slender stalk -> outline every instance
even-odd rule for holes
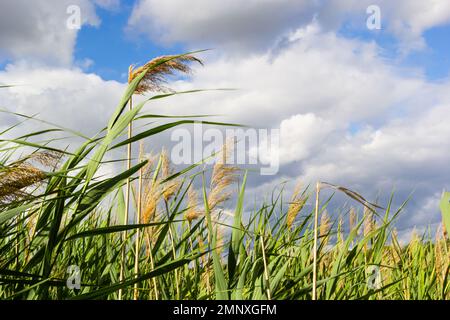
[[[138,184],[138,189],[137,210],[136,223],[139,224],[141,219],[141,214],[142,206],[141,202],[142,198],[142,179],[143,169],[141,168],[140,170]],[[139,264],[140,242],[140,229],[137,229],[135,243],[135,264],[134,269],[135,277],[138,277],[139,269]],[[138,300],[138,284],[137,282],[134,286],[134,300]]]
[[[175,260],[176,258],[176,253],[174,241],[174,236],[172,230],[172,225],[170,225],[169,228],[169,237],[171,242],[172,248],[173,259]],[[177,299],[180,299],[180,287],[178,277],[178,273],[176,268],[174,271],[174,272],[176,288]],[[170,218],[170,214],[168,205],[167,201],[165,201],[165,205],[168,218],[169,220]]]
[[[317,182],[316,187],[316,200],[315,205],[314,226],[314,235],[313,256],[313,281],[312,296],[312,300],[316,300],[317,298],[317,254],[318,232],[318,226],[319,206],[320,184],[320,182]]]
[[[265,279],[267,296],[268,300],[271,300],[271,294],[270,290],[269,277],[267,264],[265,252],[265,248],[263,240],[263,236],[261,234],[260,239],[260,241],[262,252],[264,268],[264,275]]]
[[[119,281],[122,282],[124,279],[124,275],[126,259],[126,249],[127,233],[125,230],[123,233],[123,244],[121,258],[121,264]],[[129,210],[130,195],[131,187],[131,183],[130,178],[127,178],[126,185],[125,211],[124,224],[128,224]],[[131,142],[127,146],[127,170],[131,169],[131,152],[132,154],[131,146]],[[132,136],[132,122],[130,121],[128,128],[128,138],[130,139]],[[122,287],[119,291],[119,295],[118,299],[122,301],[123,291]],[[132,96],[129,102],[129,110],[132,111]]]
[[[149,238],[148,241],[150,262],[150,266],[153,271],[154,269],[154,263],[152,251],[151,241]],[[159,300],[159,296],[157,284],[156,279],[156,277],[153,277],[152,280],[153,280],[153,284],[155,292],[155,300]]]

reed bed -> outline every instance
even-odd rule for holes
[[[0,141],[0,299],[250,299],[254,300],[363,299],[450,299],[450,259],[448,233],[450,221],[450,195],[444,192],[441,204],[443,223],[434,237],[417,234],[408,244],[399,243],[395,223],[406,202],[398,208],[392,208],[393,198],[384,204],[372,204],[357,193],[341,186],[319,182],[315,191],[299,183],[291,195],[282,187],[273,191],[269,200],[255,204],[246,199],[247,172],[218,160],[212,168],[199,163],[178,172],[171,164],[166,151],[153,156],[145,154],[145,145],[163,131],[198,121],[190,118],[160,123],[161,115],[145,114],[144,104],[181,93],[172,91],[153,96],[130,109],[126,108],[133,94],[165,89],[162,85],[166,76],[176,71],[189,72],[188,62],[200,61],[191,54],[158,58],[139,68],[130,70],[129,84],[105,128],[92,138],[69,131],[85,141],[64,151],[51,146],[53,141],[32,142],[53,128],[13,139]],[[99,176],[101,168],[111,162],[105,156],[140,141],[142,145],[140,154],[129,167],[112,177]],[[323,196],[325,188],[345,194],[354,205],[350,210],[329,213],[329,204],[335,198]],[[126,135],[130,124],[151,119],[152,127],[135,135]],[[80,268],[80,288],[70,288],[68,268],[74,265]],[[223,218],[230,209],[230,198],[235,199],[232,217]],[[132,223],[125,218],[128,209],[131,214]],[[23,148],[27,148],[29,156],[22,156]],[[127,183],[130,191],[128,204],[126,195]],[[210,124],[225,125],[229,124],[203,121]],[[226,145],[221,157],[227,154]]]

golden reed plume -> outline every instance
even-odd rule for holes
[[[219,154],[220,157],[214,166],[212,174],[210,188],[210,192],[208,198],[208,206],[211,212],[218,206],[230,198],[232,192],[227,189],[237,180],[237,172],[239,171],[239,167],[227,165],[227,161],[230,156],[232,148],[231,146],[234,146],[234,139],[231,139],[224,144],[220,153]]]
[[[171,91],[170,88],[165,87],[163,84],[167,83],[167,77],[175,74],[176,71],[187,74],[191,74],[191,69],[187,63],[196,62],[203,65],[201,60],[191,55],[174,56],[168,55],[166,56],[161,56],[153,59],[142,66],[137,68],[132,65],[129,68],[128,81],[129,83],[143,72],[147,70],[147,72],[140,82],[135,91],[136,94],[143,94],[149,91],[164,92]]]
[[[187,206],[188,206],[187,210],[184,215],[185,219],[190,223],[195,220],[199,218],[201,215],[201,211],[198,210],[198,194],[192,186],[190,186],[188,190],[188,202]]]
[[[61,153],[44,151],[46,152],[36,152],[7,166],[0,168],[0,204],[2,204],[17,200],[28,196],[26,189],[29,187],[37,187],[46,180],[48,176],[46,172],[31,163],[36,162],[43,166],[55,169],[62,155]]]
[[[290,228],[292,227],[293,223],[301,210],[304,206],[306,202],[307,198],[302,195],[301,192],[303,185],[300,180],[296,186],[293,193],[288,210],[287,217],[287,227]]]

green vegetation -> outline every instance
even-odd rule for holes
[[[305,205],[316,201],[309,188],[297,187],[289,202],[283,201],[284,190],[275,191],[266,202],[254,205],[245,197],[246,182],[251,176],[235,167],[217,162],[211,170],[199,163],[178,172],[174,171],[165,152],[153,157],[141,153],[139,159],[129,168],[109,178],[99,175],[103,166],[116,162],[125,166],[123,159],[109,160],[115,150],[157,135],[176,126],[194,123],[192,118],[177,120],[164,118],[167,122],[157,124],[162,116],[144,113],[144,105],[179,93],[165,93],[154,96],[128,110],[127,105],[143,79],[162,71],[161,66],[186,56],[162,58],[156,63],[146,65],[131,77],[128,87],[105,128],[93,138],[56,126],[10,140],[0,140],[0,299],[118,299],[120,294],[122,299],[312,299],[313,286],[317,286],[317,299],[450,299],[450,262],[449,243],[442,229],[436,238],[414,236],[409,244],[400,245],[393,225],[402,208],[391,208],[392,198],[386,205],[374,206],[349,189],[320,183],[319,188],[331,188],[349,197],[361,210],[351,209],[333,222],[326,209],[332,198],[321,199],[317,207]],[[61,150],[52,146],[52,141],[30,142],[53,131],[65,132],[84,140],[75,148]],[[78,265],[81,272],[81,289],[70,289],[67,285],[68,267]],[[152,127],[139,134],[125,138],[129,124],[151,120]],[[125,223],[127,197],[125,191],[126,181],[130,181],[130,211],[139,214],[139,222]],[[441,204],[444,223],[449,231],[450,207],[450,194],[445,192]],[[233,213],[225,212],[223,203],[232,197],[237,202]],[[317,264],[313,264],[315,243],[317,247]],[[33,120],[27,116],[15,114],[27,121]],[[317,283],[312,283],[315,269]],[[319,223],[315,228],[315,212]]]

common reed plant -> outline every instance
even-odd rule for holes
[[[92,139],[71,129],[66,131],[83,142],[62,149],[50,138],[43,142],[40,138],[53,132],[52,127],[14,139],[0,139],[0,299],[119,299],[143,299],[251,299],[255,300],[368,299],[450,299],[449,262],[449,236],[443,230],[450,230],[450,194],[444,192],[441,203],[443,222],[436,236],[426,233],[406,242],[400,241],[395,223],[407,202],[397,208],[393,207],[393,196],[385,203],[373,204],[351,189],[320,181],[314,190],[300,183],[289,195],[284,187],[275,189],[267,199],[257,203],[246,196],[247,180],[252,179],[252,173],[218,161],[211,168],[201,163],[178,169],[171,164],[167,152],[162,151],[154,156],[146,154],[144,148],[162,132],[180,125],[189,125],[199,120],[192,118],[179,119],[147,113],[144,106],[158,99],[167,99],[180,93],[175,91],[152,95],[148,90],[162,87],[164,76],[176,71],[189,71],[175,65],[198,61],[190,54],[160,58],[137,69],[131,68],[129,84],[107,124]],[[143,145],[135,163],[111,176],[100,175],[100,170],[112,162],[124,162],[114,151],[139,142]],[[336,198],[326,190],[344,194],[351,203],[351,209],[334,212]],[[68,287],[69,266],[77,265],[81,272],[80,289]],[[368,285],[368,270],[374,267],[380,270],[380,280],[375,287]],[[145,92],[150,95],[146,100],[127,109],[133,94]],[[127,134],[128,125],[151,121],[142,131],[132,135]],[[131,190],[129,208],[133,223],[125,218],[127,208],[126,191],[127,182]],[[208,124],[225,125],[231,124],[203,121]]]

